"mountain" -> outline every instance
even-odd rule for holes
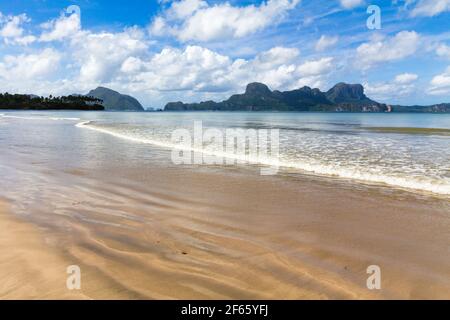
[[[326,93],[327,99],[335,104],[342,104],[353,103],[361,105],[373,105],[378,103],[368,98],[364,93],[364,87],[360,84],[354,84],[338,83]]]
[[[91,90],[86,96],[92,97],[103,100],[103,105],[107,111],[144,111],[144,109],[137,99],[130,96],[121,94],[113,90],[103,87],[99,87],[94,90]]]
[[[217,111],[331,111],[370,112],[386,112],[390,110],[388,106],[369,99],[364,93],[364,87],[359,84],[351,84],[339,83],[326,92],[311,88],[306,86],[292,91],[272,91],[265,84],[259,83],[250,83],[247,87],[245,93],[231,96],[229,99],[221,102],[208,101],[199,103],[193,103],[187,104],[180,102],[174,102],[166,104],[165,111],[181,111],[185,110],[200,111],[212,110]]]

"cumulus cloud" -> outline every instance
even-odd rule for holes
[[[120,70],[122,73],[127,74],[133,74],[137,73],[141,71],[143,67],[143,62],[140,58],[132,56],[129,57],[125,59],[121,65]]]
[[[233,6],[228,2],[219,4],[211,5],[205,1],[197,0],[181,0],[172,2],[169,8],[160,16],[156,17],[150,27],[150,31],[153,35],[160,36],[169,34],[184,42],[192,40],[197,41],[207,41],[230,38],[240,38],[254,33],[277,23],[286,15],[288,11],[296,7],[300,0],[268,0],[262,3],[258,6],[253,5],[241,6]]]
[[[7,81],[19,82],[25,79],[39,79],[44,78],[50,75],[58,69],[61,58],[61,54],[57,51],[51,48],[47,48],[35,54],[31,54],[27,55],[23,54],[15,56],[11,55],[6,55],[0,63],[0,77]]]
[[[436,50],[436,54],[441,57],[448,58],[446,59],[450,59],[450,46],[447,46],[446,44],[442,44],[438,46]]]
[[[382,82],[371,84],[366,82],[364,85],[367,95],[376,100],[389,102],[397,100],[397,101],[402,98],[410,96],[417,89],[415,83],[418,79],[418,75],[409,73],[404,73],[396,76],[393,81]]]
[[[334,58],[330,57],[326,57],[316,60],[309,60],[299,65],[296,69],[296,73],[299,78],[293,85],[289,86],[289,89],[293,89],[301,87],[306,86],[323,89],[325,85],[327,77],[335,70],[334,62]]]
[[[339,0],[340,3],[342,7],[344,7],[346,9],[351,9],[361,5],[364,3],[364,0]]]
[[[121,69],[128,71],[133,68],[131,57],[145,53],[149,47],[144,37],[144,32],[136,28],[131,28],[119,33],[107,33],[109,32],[94,33],[84,32],[71,39],[70,46],[74,60],[79,64],[79,80],[88,83],[104,82],[115,76],[117,72]]]
[[[275,47],[261,53],[250,59],[233,58],[200,46],[187,46],[183,48],[167,47],[154,54],[149,54],[149,43],[145,42],[144,34],[140,29],[132,28],[119,33],[99,33],[81,32],[66,43],[64,54],[52,49],[46,49],[34,54],[5,57],[0,64],[0,84],[4,89],[38,93],[44,91],[61,94],[86,91],[100,84],[108,86],[127,93],[139,93],[147,99],[153,99],[163,106],[166,102],[178,99],[199,100],[209,96],[214,99],[219,99],[241,90],[250,82],[259,81],[267,84],[274,89],[293,89],[305,85],[319,87],[324,85],[330,72],[334,70],[332,57],[305,60],[301,58],[299,50],[295,48]]]
[[[196,46],[188,46],[184,50],[173,48],[165,48],[161,52],[156,54],[148,61],[143,63],[143,71],[137,75],[135,79],[139,82],[143,82],[148,90],[173,91],[187,90],[198,91],[210,90],[219,91],[228,89],[227,73],[230,69],[232,61],[227,57],[207,49]]]
[[[421,16],[432,17],[440,14],[447,11],[450,11],[450,0],[420,0],[411,12],[412,17]]]
[[[338,36],[330,36],[322,35],[315,45],[315,50],[318,51],[323,51],[333,46],[338,42],[339,38]]]
[[[182,19],[187,18],[194,14],[197,10],[208,8],[208,2],[201,0],[186,0],[180,1],[173,2],[171,6],[167,11],[167,17],[171,19]]]
[[[445,95],[450,94],[450,65],[444,72],[444,73],[437,75],[436,76],[432,78],[428,92],[429,94],[434,95]]]
[[[76,36],[81,29],[80,16],[76,13],[75,13],[68,16],[63,15],[57,19],[51,21],[42,25],[45,30],[40,37],[40,41],[46,42],[62,40],[67,38]]]
[[[123,71],[129,72],[133,68],[131,58],[135,55],[144,55],[150,49],[144,31],[137,28],[129,28],[117,33],[102,32],[98,33],[82,30],[79,15],[75,13],[69,16],[62,16],[40,26],[45,30],[38,39],[41,44],[56,41],[62,41],[58,46],[58,50],[49,48],[44,50],[29,48],[31,53],[27,55],[5,56],[1,62],[0,75],[1,81],[0,85],[4,88],[16,88],[20,92],[28,92],[41,86],[36,86],[37,81],[46,78],[55,80],[46,82],[48,86],[48,91],[60,91],[61,87],[70,90],[84,90],[100,84],[114,80]],[[58,68],[62,59],[64,59],[64,71]],[[19,36],[23,33],[15,33]],[[61,74],[56,74],[58,70]]]
[[[297,48],[275,47],[267,51],[260,53],[254,60],[254,64],[258,64],[258,68],[262,70],[271,68],[275,65],[287,64],[292,63],[297,60],[301,52]]]
[[[3,16],[0,12],[0,37],[4,38],[5,43],[10,44],[14,44],[27,45],[35,41],[37,39],[31,35],[24,35],[25,30],[23,29],[22,25],[31,21],[26,14],[22,14],[15,16]]]
[[[16,16],[12,16],[6,19],[6,23],[3,26],[0,31],[0,36],[7,38],[14,37],[21,37],[24,31],[22,27],[21,26],[22,23],[29,21],[29,20],[25,14],[24,14]]]
[[[357,53],[357,62],[358,66],[366,69],[371,67],[376,64],[384,62],[399,60],[412,55],[416,52],[419,46],[420,40],[419,34],[414,31],[402,31],[391,37],[379,39],[375,39],[370,42],[362,44],[356,49]]]
[[[407,84],[417,80],[418,79],[418,75],[417,74],[407,73],[402,73],[404,74],[400,74],[395,77],[395,82],[401,84]]]
[[[115,77],[121,71],[129,71],[134,68],[132,59],[135,55],[139,55],[149,51],[148,42],[145,38],[145,32],[137,27],[128,28],[121,32],[114,33],[108,32],[94,32],[82,30],[80,16],[77,12],[68,16],[63,14],[58,18],[40,26],[45,30],[38,39],[42,42],[63,41],[72,61],[70,65],[75,65],[78,70],[77,80],[87,86],[105,82]]]
[[[34,93],[43,95],[54,94],[84,93],[96,86],[103,85],[141,98],[146,105],[150,100],[161,108],[166,102],[175,100],[198,101],[207,98],[218,100],[240,91],[250,82],[264,82],[273,89],[295,89],[304,85],[323,88],[327,83],[329,76],[335,70],[333,57],[303,58],[297,48],[276,46],[248,58],[236,58],[199,45],[188,45],[180,47],[167,47],[158,50],[151,48],[152,42],[145,30],[135,27],[125,29],[119,32],[94,32],[82,28],[79,16],[75,13],[69,16],[63,15],[40,26],[42,30],[35,38],[35,46],[28,47],[27,54],[13,54],[0,56],[0,87],[11,92]],[[164,14],[164,22],[173,19],[189,20],[201,11],[223,7],[246,17],[260,17],[261,11],[264,16],[276,17],[299,1],[279,0],[267,1],[258,6],[234,7],[228,4],[218,5],[210,5],[206,1],[187,0],[175,2],[180,6],[174,6],[175,1]],[[231,30],[240,35],[240,28],[246,28],[246,24],[238,19],[242,25]],[[24,30],[12,34],[21,38],[28,36]],[[219,23],[220,28],[235,28]],[[6,23],[2,15],[0,26]],[[266,12],[278,12],[273,15]],[[182,7],[188,3],[192,6]]]
[[[322,58],[318,60],[311,60],[306,62],[302,64],[297,68],[300,74],[304,76],[316,76],[330,71],[334,68],[333,63],[332,63],[334,59],[331,57],[325,57],[327,58]]]
[[[184,50],[175,48],[166,48],[152,57],[148,61],[134,58],[127,60],[122,67],[122,71],[126,73],[133,85],[147,91],[186,91],[202,93],[233,93],[242,89],[250,82],[256,81],[265,83],[274,89],[297,88],[301,85],[322,85],[328,74],[333,70],[331,57],[308,61],[301,61],[298,50],[294,48],[275,47],[258,55],[252,59],[233,59],[229,57],[199,46],[187,46]]]

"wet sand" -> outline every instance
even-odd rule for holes
[[[72,292],[66,289],[65,281],[65,274],[68,263],[60,254],[46,244],[44,234],[35,227],[13,216],[8,211],[7,206],[4,202],[0,202],[0,226],[1,230],[0,237],[0,299],[81,299],[86,298],[78,292]]]
[[[321,179],[304,176],[292,177],[285,176],[263,177],[251,170],[176,167],[160,168],[126,168],[112,165],[92,171],[77,167],[63,172],[45,171],[48,180],[40,194],[40,201],[32,205],[30,215],[23,217],[27,222],[15,221],[12,214],[3,212],[0,217],[1,237],[0,298],[178,299],[450,299],[450,208],[448,200],[377,187],[361,187],[331,179]],[[82,268],[82,291],[70,292],[65,289],[66,267],[75,264]],[[366,268],[371,265],[379,265],[382,273],[382,290],[368,290],[366,286]]]
[[[0,298],[9,299],[349,299],[450,299],[450,198],[406,191],[383,185],[367,185],[346,180],[312,176],[284,168],[275,176],[262,176],[256,166],[179,166],[170,161],[170,150],[133,142],[90,130],[79,128],[69,121],[4,120],[0,125],[1,156],[0,161]],[[67,269],[71,264],[81,267],[81,291],[70,291],[66,289]],[[381,269],[381,290],[368,290],[366,268],[377,264]],[[118,120],[128,115],[117,114]]]

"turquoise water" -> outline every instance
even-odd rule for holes
[[[320,175],[353,180],[358,183],[381,184],[413,191],[428,192],[443,195],[450,195],[450,114],[379,114],[323,113],[196,113],[192,112],[178,113],[42,112],[2,112],[0,119],[0,141],[20,144],[22,135],[16,134],[22,128],[45,124],[44,130],[53,130],[55,135],[65,136],[68,127],[90,136],[88,148],[80,148],[78,156],[83,157],[83,152],[105,152],[114,153],[113,146],[106,148],[101,139],[94,139],[100,135],[108,135],[115,139],[128,142],[136,161],[145,156],[135,146],[145,144],[158,148],[173,148],[171,137],[174,130],[182,128],[192,130],[195,121],[202,121],[204,128],[278,129],[280,133],[280,157],[264,159],[263,164],[278,164],[289,172]]]

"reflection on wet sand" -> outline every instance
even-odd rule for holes
[[[26,248],[35,254],[36,270],[45,269],[43,291],[35,290],[35,297],[46,297],[44,293],[49,287],[60,288],[65,285],[65,269],[61,266],[57,271],[40,265],[40,252],[54,252],[65,263],[79,265],[83,272],[81,297],[95,298],[166,299],[238,299],[391,298],[448,298],[450,293],[448,244],[449,236],[448,202],[444,200],[421,198],[407,193],[395,195],[385,194],[374,188],[359,188],[308,178],[261,177],[256,174],[231,169],[226,175],[221,171],[169,169],[124,169],[110,167],[91,172],[75,169],[57,173],[50,177],[51,184],[41,191],[40,200],[27,209],[33,212],[25,218],[44,229],[45,246]],[[382,291],[369,291],[366,286],[366,267],[375,264],[381,266],[383,278]],[[4,297],[23,297],[20,285],[11,290],[2,285],[0,295]],[[19,282],[18,274],[2,273],[7,280]],[[67,291],[54,291],[64,298]]]
[[[260,176],[258,166],[176,166],[170,160],[170,151],[145,144],[132,142],[99,132],[76,127],[73,121],[18,120],[9,118],[0,123],[2,154],[0,158],[0,196],[2,200],[0,219],[0,298],[151,299],[283,299],[450,298],[450,204],[446,195],[407,191],[384,184],[369,185],[351,180],[307,175],[284,168],[275,176]],[[164,123],[164,117],[176,118],[171,114],[163,116],[107,113],[95,115],[120,121],[125,118],[137,121]],[[67,269],[71,264],[81,267],[81,291],[70,291],[66,289]],[[372,265],[381,267],[381,290],[367,290],[367,268]],[[439,141],[422,139],[423,143],[437,143],[431,164],[438,166],[446,155],[436,149],[448,144],[443,136]],[[281,115],[283,122],[300,122],[309,117],[321,119],[329,116]],[[269,117],[252,115],[220,115],[203,117],[227,118],[229,123],[243,117]],[[82,114],[54,114],[55,117],[87,118]],[[406,160],[416,161],[408,152],[409,144],[401,145],[405,150]],[[446,167],[438,167],[437,171],[444,172]]]

